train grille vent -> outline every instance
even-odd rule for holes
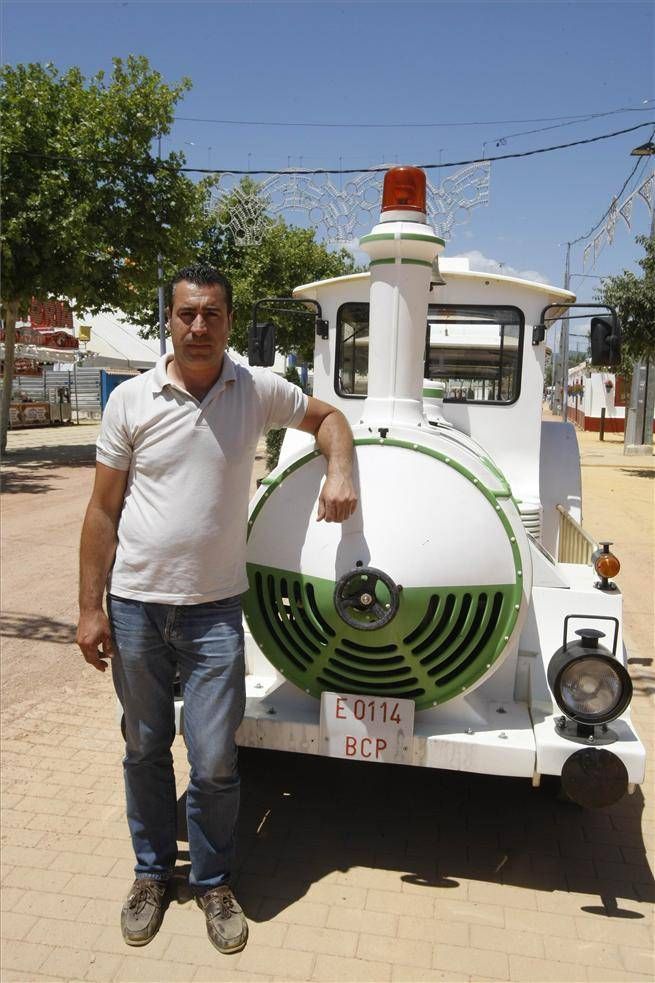
[[[525,530],[537,540],[540,541],[541,537],[542,510],[541,504],[537,501],[523,501],[518,503],[518,507],[521,520]]]
[[[379,633],[379,645],[344,634],[344,625],[329,609],[324,596],[321,604],[312,583],[254,569],[245,607],[253,636],[273,664],[292,682],[318,698],[323,690],[412,698],[419,709],[443,702],[469,686],[487,671],[504,646],[504,638],[514,617],[511,588],[475,588],[436,592],[429,596],[424,613],[411,629],[398,618]]]

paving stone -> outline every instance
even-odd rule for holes
[[[3,882],[3,886],[23,888],[25,890],[39,890],[45,888],[50,891],[63,891],[72,877],[66,870],[54,870],[50,876],[45,865],[42,867],[14,867]],[[27,860],[28,856],[27,851],[23,851]]]
[[[492,882],[477,881],[469,884],[468,899],[473,902],[499,904],[505,907],[513,907],[523,909],[537,909],[536,891]]]
[[[438,918],[430,919],[421,918],[417,916],[400,916],[397,933],[399,938],[414,939],[422,940],[434,943],[438,942],[465,946],[469,944],[469,928],[468,924],[456,922],[443,923]]]
[[[2,846],[2,857],[3,863],[14,866],[17,868],[48,868],[57,855],[55,851],[45,849],[38,847],[30,847],[28,848],[10,845]]]
[[[287,928],[287,933],[284,942],[285,948],[292,949],[298,949],[310,952],[349,957],[355,955],[358,937],[356,932],[322,927],[311,927],[291,924]]]
[[[135,956],[127,956],[120,964],[115,976],[116,980],[133,982],[142,981],[149,983],[163,983],[163,981],[181,981],[181,983],[188,983],[191,976],[195,969],[184,964],[156,959],[142,959]]]
[[[25,847],[33,848],[37,846],[46,834],[42,831],[34,830],[30,830],[23,828],[3,828],[1,839],[3,852],[6,846]]]
[[[525,955],[537,958],[546,958],[546,948],[550,943],[545,943],[543,936],[535,933],[518,931],[510,931],[496,927],[491,927],[483,925],[470,925],[470,936],[471,946],[476,949],[487,949],[507,953]],[[449,931],[452,926],[448,926]]]
[[[85,900],[81,898],[43,891],[27,890],[16,904],[13,910],[46,918],[69,918],[74,919],[84,907]]]
[[[38,971],[41,967],[52,950],[51,946],[30,944],[23,941],[8,939],[0,942],[0,965],[3,971],[10,970],[29,973]]]
[[[433,969],[428,969],[402,965],[392,967],[392,974],[391,978],[394,983],[432,983],[432,981],[446,981],[446,983],[456,983],[456,981],[468,981],[472,978],[467,974],[459,973],[451,971],[444,971]]]
[[[379,935],[394,938],[398,933],[398,927],[399,917],[394,914],[363,909],[343,908],[336,906],[328,910],[327,921],[327,927],[351,931],[357,933],[363,932],[372,935]]]
[[[523,931],[564,938],[577,938],[575,920],[566,916],[539,911],[523,911],[513,908],[508,908],[504,910],[505,927],[511,931]]]
[[[84,906],[76,917],[76,921],[93,925],[108,926],[115,926],[119,924],[120,914],[120,905],[112,902],[108,902],[104,899],[89,899],[85,901]]]
[[[388,891],[370,890],[366,899],[365,906],[368,910],[386,912],[401,915],[415,915],[422,917],[429,918],[433,916],[435,908],[435,901],[430,897],[399,894]]]
[[[78,919],[72,920],[65,920],[57,918],[40,918],[32,927],[26,937],[26,941],[87,950],[91,948],[102,931],[102,926],[85,923],[81,923]]]
[[[509,958],[510,971],[512,980],[516,980],[522,983],[578,983],[587,979],[584,968],[569,962],[557,962],[551,959],[540,959],[511,954]]]
[[[470,924],[494,925],[503,928],[505,923],[503,909],[498,905],[481,904],[467,901],[451,901],[436,899],[434,906],[434,917],[445,924],[452,922],[463,922]]]
[[[21,940],[27,935],[31,927],[35,924],[36,920],[34,916],[20,914],[15,912],[5,911],[2,916],[0,929],[2,933],[2,938],[6,940]]]
[[[55,851],[58,853],[62,852],[92,854],[96,852],[99,845],[103,842],[101,837],[95,836],[74,836],[63,833],[45,832],[38,846]]]
[[[327,904],[311,902],[304,899],[281,906],[282,902],[271,899],[263,898],[257,916],[263,920],[272,919],[286,923],[319,927],[326,925],[328,920],[328,914],[332,911],[345,911],[353,917],[357,914],[357,910],[352,908],[344,909],[337,908],[331,909]],[[338,924],[330,927],[343,927]]]
[[[239,956],[236,968],[240,971],[261,973],[265,975],[278,976],[288,980],[309,980],[312,976],[316,956],[312,953],[299,950],[289,950],[260,945],[252,945],[248,944],[245,949]]]
[[[364,888],[318,882],[310,885],[307,891],[307,898],[312,901],[329,905],[340,905],[353,908],[363,908],[366,901],[366,892]]]
[[[373,935],[361,934],[357,947],[357,957],[365,959],[376,960],[391,964],[412,965],[425,968],[431,968],[433,944],[425,941],[412,939],[389,939]]]
[[[434,947],[432,967],[443,971],[452,970],[465,973],[474,978],[484,974],[488,978],[505,980],[509,978],[509,965],[507,955],[498,951],[473,948],[438,943]]]
[[[613,944],[647,948],[653,944],[653,926],[642,920],[619,917],[609,918],[594,916],[576,918],[577,933],[579,938],[588,941],[601,941],[611,940]]]
[[[25,889],[15,888],[10,888],[3,885],[2,890],[0,890],[0,910],[7,911],[14,909],[19,900],[22,898],[25,893]]]
[[[56,855],[49,866],[49,871],[66,871],[72,874],[76,873],[102,876],[110,873],[115,862],[111,859],[93,855],[78,853],[63,852]]]
[[[103,898],[109,901],[123,901],[130,886],[121,879],[95,876],[88,874],[74,874],[66,885],[64,893],[87,898]]]
[[[648,974],[653,978],[655,975],[655,954],[652,946],[648,949],[631,947],[620,945],[620,952],[623,965],[627,971]]]
[[[273,980],[272,976],[251,972],[242,972],[232,967],[234,961],[228,958],[223,958],[223,963],[228,963],[229,965],[222,965],[202,966],[197,969],[193,978],[193,983],[258,983]]]
[[[361,959],[347,958],[332,955],[318,954],[312,979],[329,983],[372,983],[382,983],[391,979],[391,966],[382,962],[378,962]]]

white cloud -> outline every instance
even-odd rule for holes
[[[525,279],[546,284],[550,283],[549,279],[538,271],[529,269],[521,270],[510,265],[486,256],[478,250],[468,251],[457,255],[469,259],[470,266],[471,270],[479,272],[493,273]]]

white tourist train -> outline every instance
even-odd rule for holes
[[[607,545],[597,546],[583,530],[579,453],[572,425],[541,420],[546,330],[576,298],[565,290],[512,277],[472,272],[462,259],[436,261],[445,246],[425,222],[425,174],[407,166],[386,173],[380,222],[359,243],[370,258],[369,272],[298,286],[292,303],[310,312],[315,336],[313,393],[343,410],[353,428],[359,507],[343,525],[314,521],[326,463],[307,434],[288,430],[277,467],[262,483],[251,503],[248,530],[249,591],[245,598],[247,661],[247,707],[238,742],[246,746],[525,778],[538,786],[543,775],[559,776],[569,797],[586,806],[608,805],[644,780],[644,749],[630,720],[631,687],[622,635],[622,596],[613,579],[620,566]],[[272,364],[275,331],[269,317],[291,302],[277,299],[256,304],[249,354],[252,364]],[[592,320],[592,343],[597,361],[610,365],[618,357],[619,327],[613,314]]]

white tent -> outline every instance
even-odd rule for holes
[[[132,324],[122,321],[119,311],[94,315],[82,315],[76,322],[77,330],[81,326],[90,327],[90,338],[88,342],[80,341],[80,350],[83,366],[102,368],[130,372],[152,368],[159,357],[160,351],[159,338],[144,339],[140,335],[140,328]],[[273,371],[284,375],[285,367],[285,357],[277,352]],[[236,362],[247,365],[248,358],[229,348],[230,355]],[[172,352],[171,338],[167,338],[167,352]]]
[[[83,352],[83,366],[119,370],[146,370],[152,368],[159,357],[160,351],[158,338],[143,339],[139,333],[141,329],[137,326],[123,321],[119,312],[110,312],[94,315],[82,315],[79,319],[79,326],[90,327],[90,340],[86,342],[80,341],[80,352]],[[169,340],[167,340],[167,351],[173,351]]]

